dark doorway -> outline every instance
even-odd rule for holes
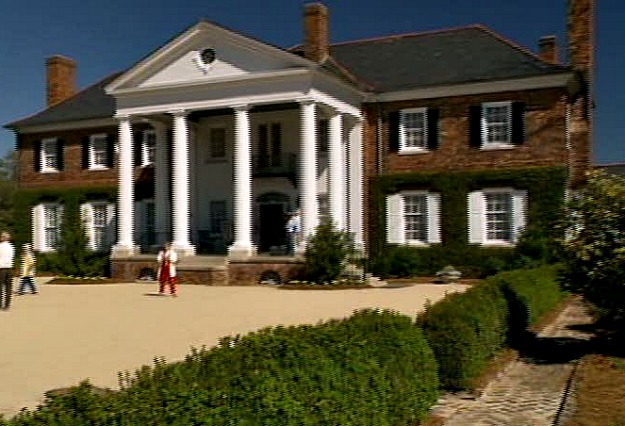
[[[286,224],[285,215],[285,204],[281,203],[263,203],[259,205],[260,231],[260,242],[259,246],[260,252],[269,252],[272,247],[277,247],[286,246],[287,242],[285,224]]]

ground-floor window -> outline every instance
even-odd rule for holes
[[[92,250],[100,252],[109,251],[115,239],[114,221],[115,213],[115,204],[105,201],[96,201],[81,205],[81,213],[87,236],[89,246]]]
[[[401,193],[394,194],[387,197],[387,242],[397,244],[423,245],[441,243],[440,230],[440,193],[425,191],[406,191]]]
[[[469,242],[487,245],[511,245],[516,243],[525,226],[527,211],[527,191],[510,188],[493,188],[469,193]]]
[[[47,252],[56,250],[59,246],[61,234],[61,228],[63,213],[63,206],[59,203],[43,203],[33,207],[32,213],[33,217],[33,245],[36,251]]]

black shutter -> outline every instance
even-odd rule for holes
[[[42,144],[41,140],[35,140],[33,144],[34,171],[39,172],[41,171],[41,150]]]
[[[65,144],[63,139],[58,139],[57,142],[57,161],[58,165],[57,169],[60,171],[64,171],[64,146]]]
[[[89,169],[90,164],[89,163],[89,153],[90,137],[86,136],[82,138],[82,159],[81,161],[82,165],[82,169]]]
[[[427,110],[427,146],[428,150],[434,150],[438,148],[439,142],[439,124],[440,110],[432,108]]]
[[[143,132],[139,131],[133,133],[133,143],[134,165],[138,166],[142,164],[142,157],[141,159],[142,150]]]
[[[114,158],[115,160],[115,137],[111,135],[107,135],[107,167],[112,168],[114,167],[115,163]]]
[[[513,102],[511,110],[511,142],[515,145],[519,145],[524,143],[525,139],[525,104],[522,102]]]
[[[469,142],[471,147],[478,148],[482,147],[482,134],[481,121],[482,109],[481,105],[475,105],[469,107]]]
[[[399,111],[388,112],[388,126],[389,148],[390,152],[399,152]]]

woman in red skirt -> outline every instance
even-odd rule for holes
[[[158,273],[159,287],[159,294],[164,295],[167,286],[169,286],[171,295],[177,297],[178,288],[176,266],[178,259],[176,251],[172,248],[171,243],[166,243],[163,249],[158,253],[157,260],[159,267]]]

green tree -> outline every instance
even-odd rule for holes
[[[306,248],[305,255],[305,274],[308,281],[320,283],[330,283],[338,278],[345,270],[349,257],[354,254],[354,244],[352,235],[348,232],[337,230],[333,224],[329,221],[325,221],[316,228],[316,232],[310,239]]]
[[[563,278],[563,283],[566,289],[582,295],[596,306],[608,318],[615,320],[625,320],[625,178],[607,174],[601,170],[588,173],[588,183],[567,202],[567,214],[562,229],[566,235],[562,242],[562,251],[566,268]]]
[[[0,159],[0,229],[5,229],[9,230],[13,228],[14,224],[14,216],[13,211],[14,203],[14,199],[17,187],[17,151],[11,151],[4,157]]]

